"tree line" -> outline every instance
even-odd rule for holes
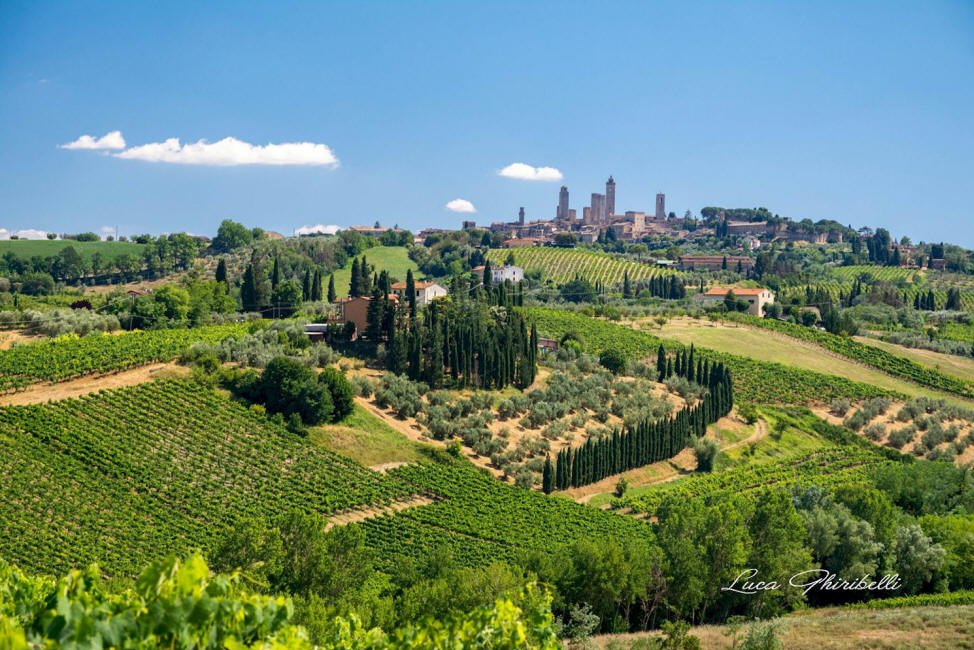
[[[582,447],[560,451],[553,463],[548,456],[543,470],[542,487],[546,493],[596,482],[608,476],[673,457],[695,438],[705,435],[707,426],[730,412],[733,406],[733,393],[730,373],[720,361],[713,364],[708,360],[695,359],[694,348],[680,351],[673,357],[668,357],[660,345],[657,363],[660,380],[676,375],[707,387],[708,392],[698,404],[683,408],[675,417],[642,421],[598,440],[590,438]]]

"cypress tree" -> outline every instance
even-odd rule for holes
[[[405,291],[409,307],[409,312],[410,318],[414,318],[416,315],[416,293],[414,277],[411,269],[407,270]]]
[[[321,275],[321,270],[317,268],[314,270],[311,291],[311,300],[316,301],[320,301],[323,297]]]
[[[545,463],[543,467],[542,484],[542,489],[545,494],[551,494],[553,486],[552,481],[552,468],[550,455],[546,455]]]
[[[243,281],[241,287],[241,301],[243,310],[249,312],[256,311],[259,307],[255,273],[252,265],[248,265],[244,274]]]
[[[279,258],[275,256],[272,274],[271,285],[272,289],[277,287],[280,282],[281,276],[280,271]]]
[[[360,279],[360,270],[358,258],[354,258],[352,263],[349,290],[349,295],[352,297],[356,297],[360,296],[359,290],[361,282]]]
[[[485,260],[482,283],[485,291],[489,294],[491,290],[492,282],[492,272],[490,262],[489,260]]]
[[[328,286],[327,295],[328,302],[335,302],[337,295],[335,287],[334,277],[334,273],[330,274]]]
[[[312,297],[312,278],[310,269],[307,269],[304,276],[302,287],[302,297],[304,301],[309,301]]]
[[[228,285],[227,274],[227,269],[225,259],[221,257],[218,263],[215,273],[215,280],[218,282],[222,282]]]
[[[662,342],[659,346],[657,353],[657,364],[656,364],[658,376],[658,381],[663,381],[666,377],[667,359],[665,350]]]

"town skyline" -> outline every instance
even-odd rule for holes
[[[169,6],[111,2],[92,7],[67,2],[2,4],[0,23],[0,235],[28,229],[62,232],[118,227],[120,233],[179,231],[213,233],[224,217],[289,232],[308,226],[382,222],[410,228],[449,227],[472,214],[479,221],[507,220],[522,205],[530,218],[550,218],[560,185],[569,185],[579,211],[612,173],[617,183],[616,208],[654,212],[654,195],[665,191],[668,213],[698,212],[703,206],[765,207],[782,216],[881,226],[917,240],[951,240],[974,247],[974,234],[961,226],[972,197],[974,118],[970,112],[974,71],[974,6],[945,0],[918,7],[842,3],[734,6],[711,2],[689,10],[677,3],[612,2],[603,8],[541,2],[517,9],[517,21],[505,5],[294,4],[289,11],[215,3],[187,12]],[[565,47],[567,35],[582,35],[594,25],[610,37],[599,49]],[[649,47],[649,33],[664,37]]]

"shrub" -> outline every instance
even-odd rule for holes
[[[697,471],[706,472],[712,471],[714,462],[719,451],[716,441],[710,438],[698,438],[694,444],[694,451],[697,461]]]
[[[838,417],[845,417],[851,407],[851,402],[847,399],[841,398],[833,399],[830,405],[830,413]]]
[[[623,374],[627,368],[628,360],[625,354],[617,348],[611,348],[604,349],[599,358],[599,363],[615,375]]]
[[[327,367],[318,375],[318,383],[325,387],[330,393],[333,406],[332,421],[337,422],[351,414],[354,409],[354,396],[355,392],[353,386],[342,372],[332,367]]]

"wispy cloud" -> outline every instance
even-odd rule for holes
[[[34,229],[23,229],[14,231],[10,231],[4,228],[0,228],[0,240],[9,240],[12,236],[16,236],[21,239],[46,239],[47,235],[47,231]]]
[[[524,163],[516,162],[505,167],[498,171],[498,175],[509,178],[534,181],[560,181],[563,177],[562,173],[556,168],[544,166],[540,167],[535,167]]]
[[[73,142],[59,145],[60,148],[69,149],[98,150],[118,150],[126,148],[126,143],[120,131],[116,130],[108,133],[100,138],[96,138],[90,135],[83,135]]]
[[[162,142],[135,146],[113,155],[118,158],[145,161],[192,165],[226,166],[249,165],[308,165],[338,167],[339,161],[331,149],[325,144],[308,142],[256,145],[230,137],[211,143],[201,139],[194,143],[181,144],[178,138],[170,138]]]
[[[467,200],[458,198],[448,202],[445,206],[447,210],[460,213],[475,213],[476,210],[473,204]]]
[[[317,224],[313,225],[307,225],[299,227],[294,231],[296,235],[325,234],[334,235],[341,229],[340,226],[332,224],[330,225]]]

